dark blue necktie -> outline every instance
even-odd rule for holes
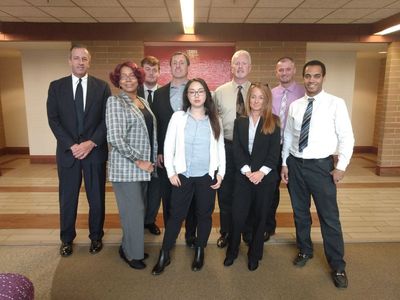
[[[299,142],[299,152],[303,152],[303,149],[307,147],[308,143],[308,138],[310,122],[312,114],[314,98],[308,98],[308,104],[305,112],[303,118]]]
[[[83,92],[82,83],[81,85],[82,80],[80,77],[79,80],[75,93],[75,106],[78,124],[78,132],[80,136],[83,133],[84,129],[84,113],[83,96]]]

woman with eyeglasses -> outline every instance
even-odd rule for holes
[[[270,210],[278,175],[277,168],[280,152],[280,135],[279,118],[272,114],[272,96],[269,87],[262,84],[257,83],[250,86],[245,104],[247,117],[238,117],[234,122],[233,141],[233,152],[236,169],[234,194],[232,208],[232,227],[224,265],[231,266],[238,255],[241,233],[244,229],[248,215],[253,216],[252,224],[252,236],[247,254],[248,258],[248,268],[251,272],[258,268],[259,263],[263,255],[264,235],[266,218]]]
[[[143,261],[148,256],[144,251],[144,224],[145,206],[144,199],[147,188],[147,182],[151,179],[157,154],[156,121],[147,101],[137,95],[137,87],[144,82],[144,72],[135,64],[129,61],[117,65],[110,75],[111,82],[120,89],[119,95],[109,97],[106,107],[107,140],[110,146],[108,168],[109,179],[112,183],[119,211],[122,230],[122,244],[119,249],[120,256],[129,266],[135,269],[142,269],[146,267]]]
[[[173,114],[169,123],[164,144],[164,163],[172,188],[170,217],[167,222],[162,246],[157,264],[153,268],[152,275],[160,275],[166,266],[170,264],[170,251],[175,244],[178,235],[183,221],[187,214],[191,201],[195,201],[195,211],[197,219],[197,237],[195,243],[195,256],[191,267],[193,271],[199,271],[204,265],[204,252],[212,227],[212,214],[214,209],[216,190],[220,187],[225,171],[225,155],[222,125],[208,87],[204,80],[200,78],[188,80],[183,93],[183,111],[178,111]]]

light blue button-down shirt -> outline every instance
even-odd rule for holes
[[[183,93],[186,83],[185,83],[178,86],[172,86],[172,83],[170,86],[170,103],[172,108],[174,112],[179,111],[183,109]]]
[[[197,120],[192,117],[189,110],[188,114],[189,114],[185,128],[185,150],[186,166],[187,168],[183,175],[187,177],[198,177],[203,176],[209,172],[210,156],[210,125],[208,116],[200,120]]]

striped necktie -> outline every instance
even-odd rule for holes
[[[308,143],[308,138],[310,122],[312,114],[314,98],[308,98],[308,104],[305,112],[303,118],[299,142],[299,152],[303,152],[303,149],[307,147]]]
[[[281,99],[281,102],[279,114],[281,125],[281,141],[282,143],[286,119],[287,98],[287,93],[288,91],[289,90],[285,89],[283,95]]]

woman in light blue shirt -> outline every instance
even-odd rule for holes
[[[216,190],[220,187],[225,171],[225,154],[222,127],[217,111],[207,84],[200,77],[188,81],[183,92],[183,111],[178,111],[173,114],[169,123],[164,144],[164,163],[172,188],[170,216],[167,222],[161,251],[157,264],[153,267],[152,275],[161,274],[170,262],[169,250],[174,246],[182,224],[192,201],[195,201],[195,209],[197,220],[197,236],[195,244],[195,255],[192,265],[192,271],[199,271],[204,265],[204,252],[212,227],[212,215],[214,208]]]

